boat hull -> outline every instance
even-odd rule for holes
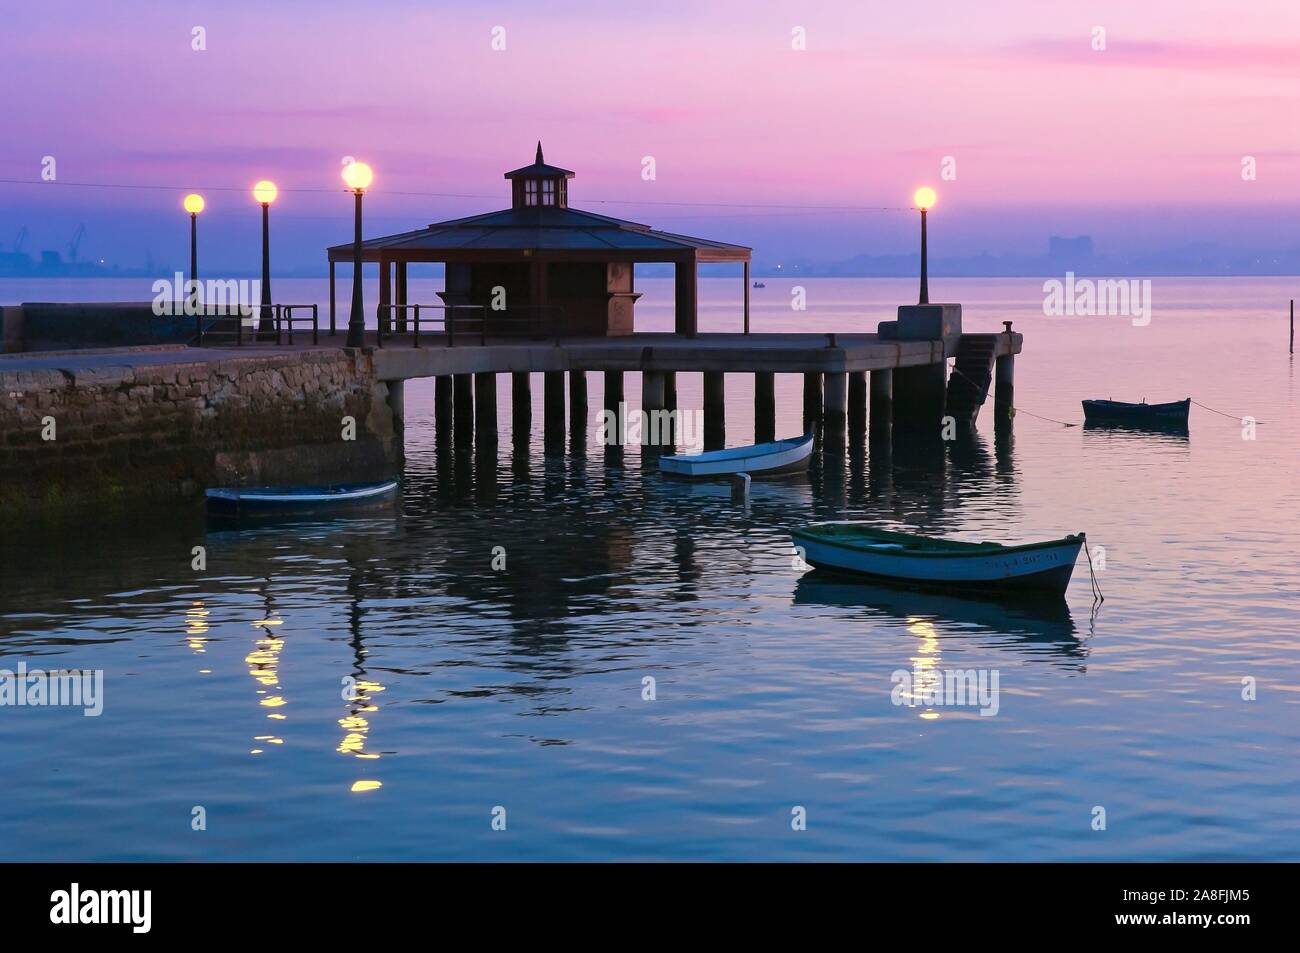
[[[752,477],[778,476],[806,471],[809,465],[814,437],[810,434],[796,439],[693,455],[663,456],[659,462],[659,470],[668,476],[690,479],[718,479],[745,472]]]
[[[1182,401],[1159,404],[1136,404],[1105,400],[1083,400],[1082,404],[1086,422],[1104,422],[1169,426],[1187,426],[1191,402],[1189,398]]]
[[[398,481],[384,481],[377,483],[345,484],[319,487],[272,487],[212,488],[205,491],[210,510],[223,513],[246,512],[295,512],[386,504],[392,500]]]
[[[1084,539],[1082,535],[1025,546],[972,545],[968,548],[933,552],[910,552],[901,544],[863,542],[856,544],[828,540],[812,532],[795,530],[791,535],[804,560],[811,566],[831,572],[893,583],[941,589],[1016,591],[1063,594],[1067,589]]]

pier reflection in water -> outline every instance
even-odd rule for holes
[[[1090,786],[1115,768],[1098,692],[1140,693],[1128,680],[1150,669],[1140,641],[1178,608],[1151,586],[1092,619],[1085,587],[1060,604],[1010,604],[873,585],[795,569],[788,528],[806,520],[864,518],[922,531],[1004,540],[1090,527],[1065,524],[1046,455],[1027,481],[1016,435],[1001,427],[934,442],[820,444],[807,475],[755,484],[742,505],[724,484],[671,483],[653,472],[653,455],[633,446],[544,454],[540,433],[459,450],[439,442],[408,392],[408,459],[400,498],[391,509],[347,518],[214,524],[193,507],[151,508],[113,526],[44,531],[36,548],[10,538],[0,548],[0,655],[105,670],[108,700],[102,719],[42,719],[37,736],[0,722],[6,749],[31,782],[0,808],[8,830],[44,819],[46,855],[66,857],[232,858],[727,857],[963,857],[1033,841],[1049,856],[1116,856],[1113,843],[1076,840],[1066,819],[1091,805]],[[1003,695],[999,717],[889,703],[893,671],[997,670]],[[788,840],[789,803],[837,820]],[[1095,672],[1096,648],[1131,637],[1134,655]],[[194,803],[218,821],[197,841],[186,826]],[[492,839],[489,810],[508,806],[511,839]],[[1130,444],[1133,453],[1186,454],[1185,442]],[[1086,432],[1079,452],[1129,436]],[[207,570],[191,569],[192,546],[206,546]],[[951,830],[984,830],[992,816],[994,831],[953,841]],[[1069,776],[1079,805],[1055,785]],[[943,793],[960,776],[960,798]]]

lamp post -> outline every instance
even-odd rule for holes
[[[183,204],[185,211],[189,213],[191,221],[190,250],[190,294],[193,305],[197,310],[198,292],[197,265],[197,215],[202,212],[205,206],[205,201],[203,197],[195,192],[184,197]]]
[[[275,184],[267,180],[261,180],[254,185],[252,191],[254,197],[262,206],[262,259],[261,302],[259,311],[258,334],[263,338],[274,336],[275,330],[272,315],[272,303],[270,287],[269,260],[269,207],[279,194]]]
[[[920,187],[914,194],[914,201],[921,214],[921,240],[919,304],[928,304],[927,216],[927,212],[934,204],[937,198],[935,191],[929,187]]]
[[[362,290],[362,196],[373,180],[373,173],[370,167],[363,162],[353,161],[344,166],[342,176],[347,188],[355,194],[355,209],[352,290],[351,308],[348,327],[347,347],[364,347],[364,308]]]

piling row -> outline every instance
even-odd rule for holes
[[[899,427],[929,433],[943,417],[946,382],[946,364],[852,372],[810,372],[803,375],[803,431],[819,430],[829,447],[867,438],[872,442],[889,442]],[[495,372],[435,377],[435,435],[441,445],[450,440],[457,449],[496,443],[498,424]],[[543,438],[547,450],[563,450],[568,435],[575,451],[585,447],[589,428],[587,373],[582,371],[552,371],[543,373]],[[642,437],[650,444],[656,436],[661,446],[671,446],[681,434],[671,413],[677,409],[676,373],[665,371],[647,371],[642,374],[641,407],[648,416],[673,426],[646,427]],[[719,371],[703,372],[704,450],[726,447],[726,373]],[[754,372],[754,443],[776,440],[775,372]],[[531,436],[532,408],[531,374],[513,372],[511,421],[514,442],[526,444]],[[993,371],[995,418],[1001,423],[1011,418],[1014,390],[1014,355],[998,356]],[[626,401],[624,371],[605,370],[603,408],[616,414]]]

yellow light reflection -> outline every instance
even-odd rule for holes
[[[186,610],[186,638],[189,646],[197,655],[206,652],[207,636],[209,626],[206,620],[210,613],[204,607],[202,602],[196,600],[191,607]]]
[[[382,782],[375,780],[357,780],[352,786],[350,790],[354,793],[375,790],[382,787]]]
[[[903,695],[910,703],[919,705],[934,697],[934,693],[941,685],[941,675],[938,670],[939,660],[939,644],[936,630],[931,620],[915,617],[909,617],[907,630],[920,639],[916,654],[910,660],[912,664],[912,680],[911,691]],[[937,720],[941,715],[932,708],[928,708],[918,716],[924,720]]]

